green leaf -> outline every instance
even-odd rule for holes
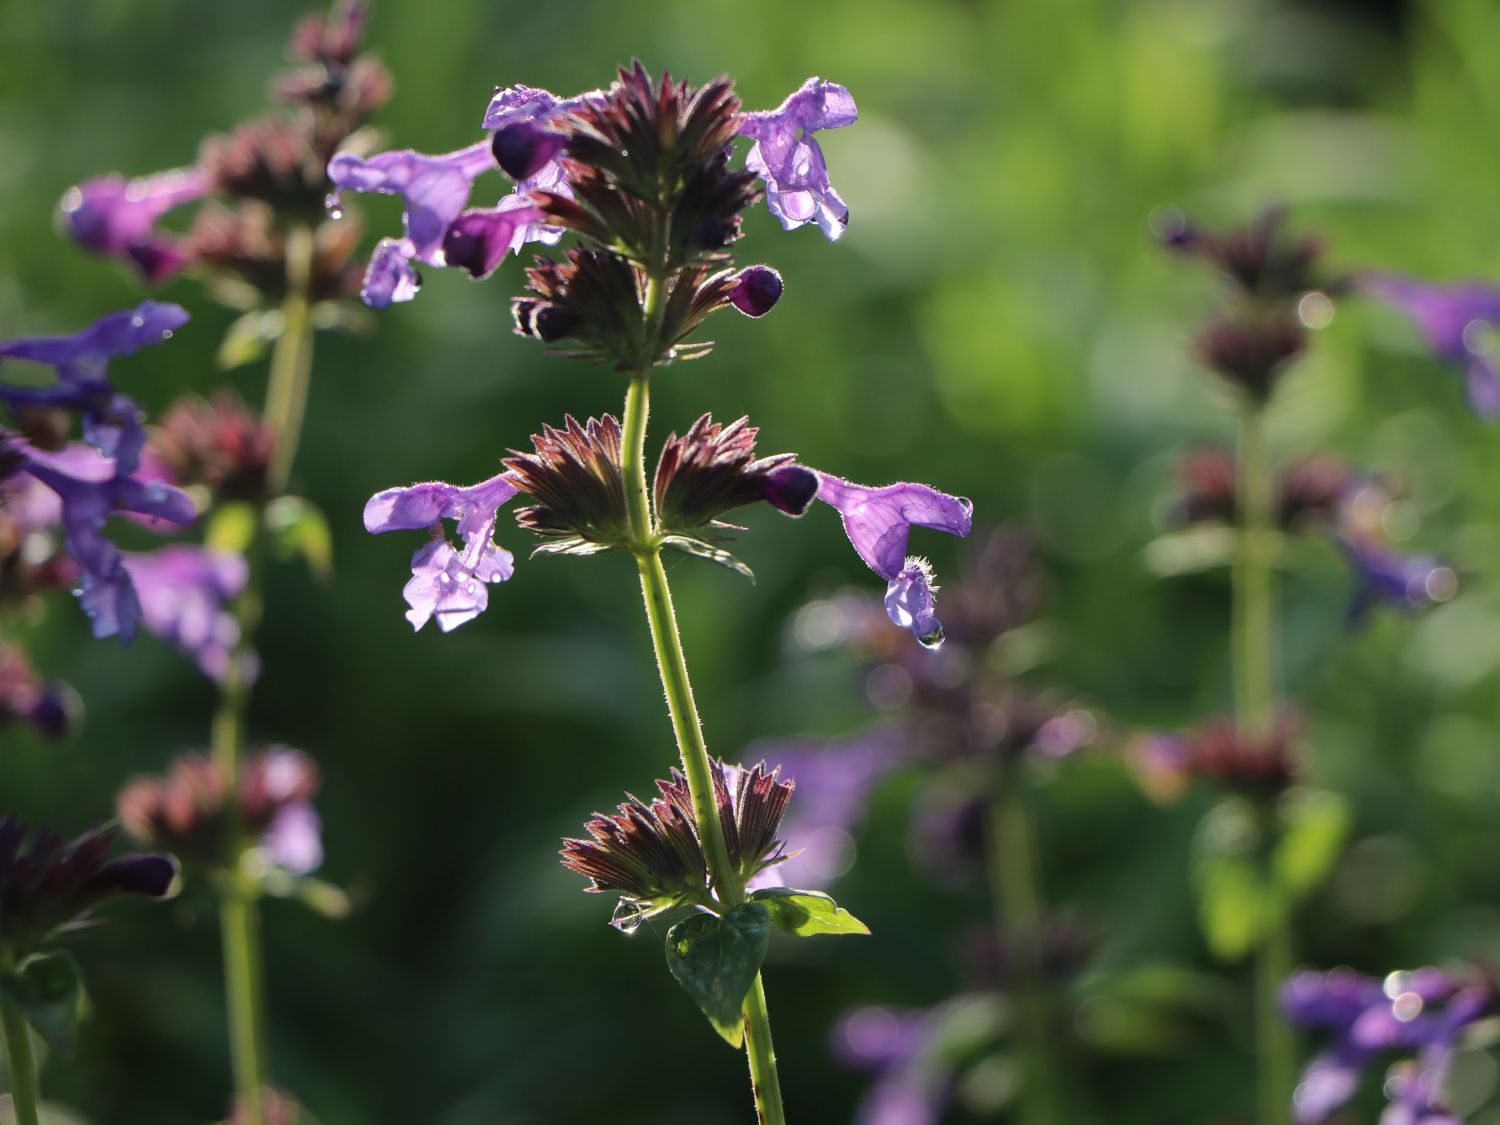
[[[798,936],[809,936],[817,934],[869,934],[869,929],[864,923],[842,908],[827,894],[816,891],[778,887],[759,890],[751,895],[752,900],[761,904],[767,909],[772,923],[783,931]]]
[[[754,574],[750,567],[737,558],[727,550],[692,536],[672,534],[664,537],[661,541],[661,545],[710,561],[729,569],[753,582],[755,581]]]
[[[1199,827],[1193,846],[1193,873],[1198,892],[1200,924],[1211,951],[1222,960],[1237,960],[1249,952],[1265,932],[1272,896],[1258,859],[1261,833],[1252,808],[1244,801],[1229,798],[1210,810]]]
[[[332,536],[326,517],[316,505],[301,497],[283,496],[272,501],[266,508],[265,522],[278,555],[283,558],[301,557],[318,580],[326,582],[333,575]]]
[[[770,922],[766,907],[758,903],[746,903],[731,908],[721,917],[701,912],[669,929],[666,940],[667,965],[673,976],[705,1014],[721,1036],[736,1049],[743,1041],[742,1001],[754,982],[767,948]]]
[[[248,549],[255,535],[257,517],[254,507],[244,502],[232,502],[220,506],[211,517],[205,535],[205,546],[212,549],[242,554]]]
[[[280,311],[274,310],[253,310],[242,315],[230,326],[217,352],[216,361],[219,367],[226,370],[256,361],[264,355],[272,342],[281,335],[284,325],[284,319]]]
[[[0,1001],[19,1008],[39,1035],[54,1049],[63,1052],[71,1051],[84,1006],[84,993],[80,971],[74,958],[66,952],[29,957],[16,971],[0,974]]]
[[[1351,816],[1347,801],[1337,794],[1325,791],[1309,790],[1289,795],[1282,814],[1284,831],[1273,857],[1273,869],[1278,886],[1291,898],[1298,899],[1315,889],[1329,873],[1338,857],[1351,826]]]

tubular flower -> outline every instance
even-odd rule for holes
[[[513,555],[492,541],[497,511],[519,491],[507,472],[466,488],[435,481],[386,490],[372,497],[364,509],[364,523],[368,532],[429,529],[432,539],[412,556],[412,577],[403,590],[409,609],[406,617],[417,630],[435,616],[440,629],[445,633],[473,619],[488,606],[487,584],[507,581],[513,573]],[[447,538],[442,524],[445,519],[455,520],[461,544],[458,550]]]
[[[1403,311],[1413,320],[1436,358],[1462,370],[1470,404],[1476,415],[1488,421],[1500,417],[1500,367],[1496,363],[1489,331],[1500,325],[1500,288],[1476,281],[1447,284],[1432,284],[1391,274],[1371,273],[1358,279],[1362,290]]]
[[[1458,578],[1453,569],[1434,555],[1402,553],[1364,532],[1347,531],[1336,536],[1336,541],[1349,563],[1355,578],[1356,590],[1348,611],[1350,622],[1363,622],[1377,605],[1386,605],[1408,613],[1453,599],[1458,589]]]
[[[968,499],[943,493],[925,485],[905,482],[877,488],[861,485],[815,470],[819,484],[817,498],[839,510],[851,544],[869,567],[888,581],[885,603],[888,616],[895,624],[910,629],[924,646],[934,647],[943,641],[943,629],[936,615],[932,570],[927,560],[905,555],[911,526],[924,527],[963,537],[970,533],[973,505]]]
[[[161,284],[189,264],[192,255],[179,238],[156,231],[156,223],[164,214],[181,205],[201,198],[211,190],[209,178],[196,168],[185,168],[128,180],[118,173],[92,178],[65,192],[59,207],[59,218],[66,232],[85,249],[102,256],[130,262],[150,284]]]
[[[178,866],[173,856],[158,854],[132,854],[109,859],[116,833],[106,829],[96,829],[67,844],[58,834],[45,829],[32,833],[14,814],[0,818],[0,945],[13,961],[22,959],[60,931],[86,920],[94,907],[108,898],[127,893],[156,898],[166,897],[175,882]]]
[[[85,329],[68,336],[21,338],[0,343],[0,360],[25,360],[53,367],[58,381],[46,386],[0,384],[0,399],[17,412],[37,407],[62,407],[82,414],[84,437],[106,456],[117,460],[123,473],[133,472],[146,438],[139,407],[130,398],[116,391],[107,378],[108,361],[164,342],[190,318],[184,309],[174,304],[147,301],[133,309],[106,315]]]
[[[788,230],[815,220],[830,241],[840,237],[848,225],[848,208],[831,184],[821,148],[813,135],[816,131],[852,125],[857,119],[857,108],[847,88],[812,76],[775,110],[746,113],[738,130],[755,141],[746,158],[746,167],[765,181],[767,206]]]
[[[222,680],[230,670],[240,631],[237,618],[226,606],[244,590],[249,570],[243,555],[186,544],[166,547],[150,554],[124,554],[123,565],[132,581],[141,607],[141,619],[147,629],[192,657],[203,674],[213,680]]]

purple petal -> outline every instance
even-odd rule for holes
[[[438,539],[423,546],[412,557],[412,577],[403,589],[403,595],[410,608],[405,616],[416,630],[435,617],[441,631],[446,633],[478,616],[488,605],[488,584],[509,580],[513,571],[513,555],[494,543],[482,543],[477,551],[460,553],[444,540]]]
[[[436,481],[389,489],[372,496],[364,510],[364,523],[367,531],[377,534],[393,530],[424,530],[444,518],[462,520],[472,510],[488,510],[491,515],[519,491],[505,472],[473,486],[463,487]]]
[[[816,472],[800,465],[792,464],[776,468],[766,475],[762,488],[764,498],[775,508],[789,515],[798,516],[802,515],[817,495],[819,488],[818,476]]]
[[[815,219],[830,241],[839,238],[848,223],[848,208],[830,182],[822,151],[812,134],[818,130],[846,126],[858,119],[855,104],[846,87],[811,77],[776,110],[745,114],[739,132],[756,140],[746,158],[746,168],[765,181],[768,207],[788,230]]]
[[[1457,578],[1453,569],[1434,556],[1423,554],[1404,554],[1365,536],[1357,534],[1343,534],[1335,537],[1355,575],[1356,591],[1348,613],[1350,622],[1356,624],[1363,620],[1376,605],[1384,604],[1403,611],[1415,611],[1452,598],[1457,589]]]
[[[155,222],[171,209],[206,195],[210,188],[208,177],[195,167],[159,173],[149,177],[128,180],[117,174],[94,178],[68,190],[63,197],[58,211],[64,228],[80,245],[97,254],[132,261],[152,284],[162,282],[182,268],[191,258],[173,238],[156,233]]]
[[[310,802],[301,801],[289,804],[282,808],[260,840],[260,846],[273,864],[295,875],[306,875],[317,869],[323,861],[324,853],[321,837],[321,821]]]
[[[511,87],[497,89],[488,106],[482,124],[485,129],[499,130],[521,123],[532,122],[549,114],[559,103],[559,99],[547,90],[519,84]]]
[[[437,267],[444,264],[441,255],[443,237],[448,227],[466,207],[474,180],[496,167],[487,143],[482,142],[454,152],[432,156],[409,150],[388,151],[365,160],[347,152],[336,155],[329,164],[328,177],[340,188],[402,196],[405,201],[405,233],[412,246],[411,258]]]
[[[192,656],[205,675],[220,681],[228,671],[241,634],[237,619],[226,604],[243,590],[248,576],[248,566],[241,555],[189,545],[177,545],[149,554],[125,554],[124,566],[133,581],[141,606],[142,620],[147,629]]]
[[[901,627],[910,629],[915,637],[925,646],[934,647],[943,640],[943,630],[936,614],[930,565],[923,559],[908,558],[902,570],[889,584],[884,600],[887,613],[892,622]]]
[[[411,264],[411,259],[415,251],[409,239],[386,238],[379,241],[367,267],[361,290],[361,300],[371,308],[383,308],[395,303],[410,301],[418,294],[422,281],[421,276]]]
[[[1299,1125],[1317,1125],[1346,1103],[1357,1090],[1369,1057],[1366,1053],[1346,1049],[1326,1052],[1316,1057],[1305,1070],[1293,1094],[1294,1119]]]
[[[841,514],[846,532],[859,555],[876,573],[889,580],[896,580],[904,571],[910,527],[919,526],[963,537],[970,533],[973,504],[967,499],[940,492],[926,485],[903,482],[881,487],[859,485],[815,469],[819,481],[818,498],[836,508]]]
[[[542,224],[545,215],[525,198],[515,195],[504,198],[494,210],[467,210],[451,224],[444,238],[444,255],[449,265],[465,269],[475,280],[488,277],[511,249],[518,251],[525,240],[528,227]]]
[[[54,366],[62,379],[102,375],[104,364],[113,357],[131,354],[145,347],[160,344],[190,319],[187,311],[175,304],[147,301],[132,309],[106,315],[87,328],[68,336],[22,338],[0,343],[0,358],[24,359]]]
[[[534,177],[555,160],[567,145],[567,139],[563,134],[546,128],[532,121],[522,121],[498,130],[492,139],[491,151],[500,168],[515,180],[519,181]]]

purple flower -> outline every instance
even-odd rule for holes
[[[729,295],[729,301],[738,310],[749,317],[756,318],[763,316],[771,310],[778,301],[783,291],[783,281],[778,272],[764,265],[754,265],[741,270],[736,276],[736,282]]]
[[[1474,412],[1488,421],[1500,416],[1500,374],[1485,330],[1500,325],[1500,288],[1476,281],[1440,285],[1384,273],[1369,273],[1360,278],[1360,285],[1373,296],[1397,307],[1411,317],[1438,358],[1461,368],[1465,377],[1469,399]]]
[[[1297,973],[1283,987],[1282,1006],[1289,1019],[1300,1026],[1326,1028],[1334,1034],[1332,1044],[1308,1066],[1295,1092],[1293,1108],[1297,1125],[1318,1125],[1353,1096],[1368,1065],[1379,1053],[1393,1049],[1420,1052],[1416,1072],[1386,1086],[1393,1103],[1381,1119],[1382,1125],[1443,1125],[1454,1120],[1447,1112],[1442,1089],[1451,1052],[1467,1027],[1496,1008],[1496,986],[1486,979],[1466,983],[1432,967],[1391,974],[1381,982],[1342,968],[1325,974],[1308,971]]]
[[[840,511],[846,532],[857,553],[875,572],[889,581],[885,601],[888,616],[896,624],[909,629],[926,647],[936,647],[943,639],[942,627],[936,616],[931,566],[923,559],[905,555],[911,526],[919,526],[965,537],[971,529],[972,502],[919,484],[902,482],[879,488],[860,485],[815,470],[819,483],[818,498]]]
[[[321,838],[321,820],[309,801],[300,801],[286,805],[277,815],[260,840],[260,846],[271,863],[295,875],[306,875],[317,869],[323,861],[324,853]]]
[[[1357,623],[1365,619],[1375,606],[1385,604],[1402,611],[1413,611],[1450,600],[1457,591],[1457,578],[1453,569],[1434,556],[1425,554],[1403,554],[1363,533],[1351,532],[1336,536],[1336,541],[1348,560],[1356,579],[1356,592],[1348,612],[1350,621]]]
[[[208,178],[197,168],[186,168],[128,180],[117,173],[91,179],[65,192],[58,211],[63,226],[75,241],[93,253],[130,262],[152,284],[163,282],[187,265],[191,257],[178,240],[156,231],[155,224],[162,215],[182,204],[204,197],[210,189]]]
[[[402,592],[410,609],[406,617],[417,630],[435,615],[440,629],[445,633],[473,619],[488,606],[487,584],[509,580],[513,570],[513,555],[492,541],[497,511],[519,491],[506,472],[467,488],[435,481],[386,490],[373,496],[364,509],[365,528],[372,533],[400,530],[430,529],[432,539],[412,555],[412,577]],[[461,550],[448,541],[441,522],[447,518],[456,521]]]
[[[878,1077],[856,1112],[855,1125],[937,1125],[952,1096],[952,1075],[949,1067],[933,1056],[942,1025],[941,1009],[899,1011],[881,1007],[863,1007],[846,1015],[834,1032],[833,1051],[847,1065],[874,1071]]]
[[[58,382],[45,386],[20,386],[0,383],[0,398],[16,411],[32,407],[59,406],[82,413],[85,438],[106,456],[118,459],[122,473],[134,472],[145,437],[140,408],[131,399],[115,390],[106,377],[108,361],[163,342],[190,319],[184,309],[174,304],[147,301],[133,309],[106,315],[84,330],[67,336],[21,338],[0,343],[0,360],[26,360],[54,367]]]
[[[788,230],[815,220],[830,240],[838,239],[848,224],[848,208],[831,184],[821,148],[812,134],[819,130],[846,126],[858,119],[855,103],[846,87],[812,77],[775,110],[745,113],[739,132],[755,141],[746,158],[746,168],[765,180],[768,207]]]
[[[518,84],[513,87],[497,89],[485,113],[482,127],[495,131],[491,144],[496,161],[505,172],[518,182],[545,176],[556,182],[564,181],[564,174],[555,161],[566,145],[566,135],[547,128],[548,118],[565,113],[588,95],[562,101],[547,90]]]
[[[105,524],[114,513],[129,513],[177,524],[191,523],[196,517],[195,507],[186,493],[160,482],[146,482],[119,473],[119,466],[87,447],[75,444],[53,454],[27,448],[24,470],[56,493],[62,504],[61,519],[67,551],[81,567],[80,604],[91,619],[94,637],[120,636],[126,644],[134,638],[143,610],[121,551],[103,535]]]
[[[228,671],[241,634],[236,616],[227,609],[227,603],[243,591],[249,573],[245,559],[237,554],[190,545],[176,545],[148,554],[125,554],[124,567],[132,580],[141,608],[142,620],[147,629],[193,657],[201,671],[212,680],[222,680]]]
[[[449,227],[466,208],[475,179],[497,167],[487,145],[483,142],[449,153],[431,157],[409,149],[384,152],[367,159],[348,153],[339,153],[329,162],[328,177],[340,189],[400,195],[405,202],[403,239],[382,239],[367,271],[362,297],[369,306],[382,307],[392,301],[410,300],[419,282],[411,260],[434,266],[444,266],[443,243]]]

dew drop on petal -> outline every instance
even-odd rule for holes
[[[325,197],[324,204],[331,219],[336,220],[343,218],[344,210],[341,200],[341,194],[338,190],[330,193]]]
[[[918,642],[924,647],[930,650],[934,650],[940,647],[945,639],[945,633],[940,623],[930,631],[917,637]]]

